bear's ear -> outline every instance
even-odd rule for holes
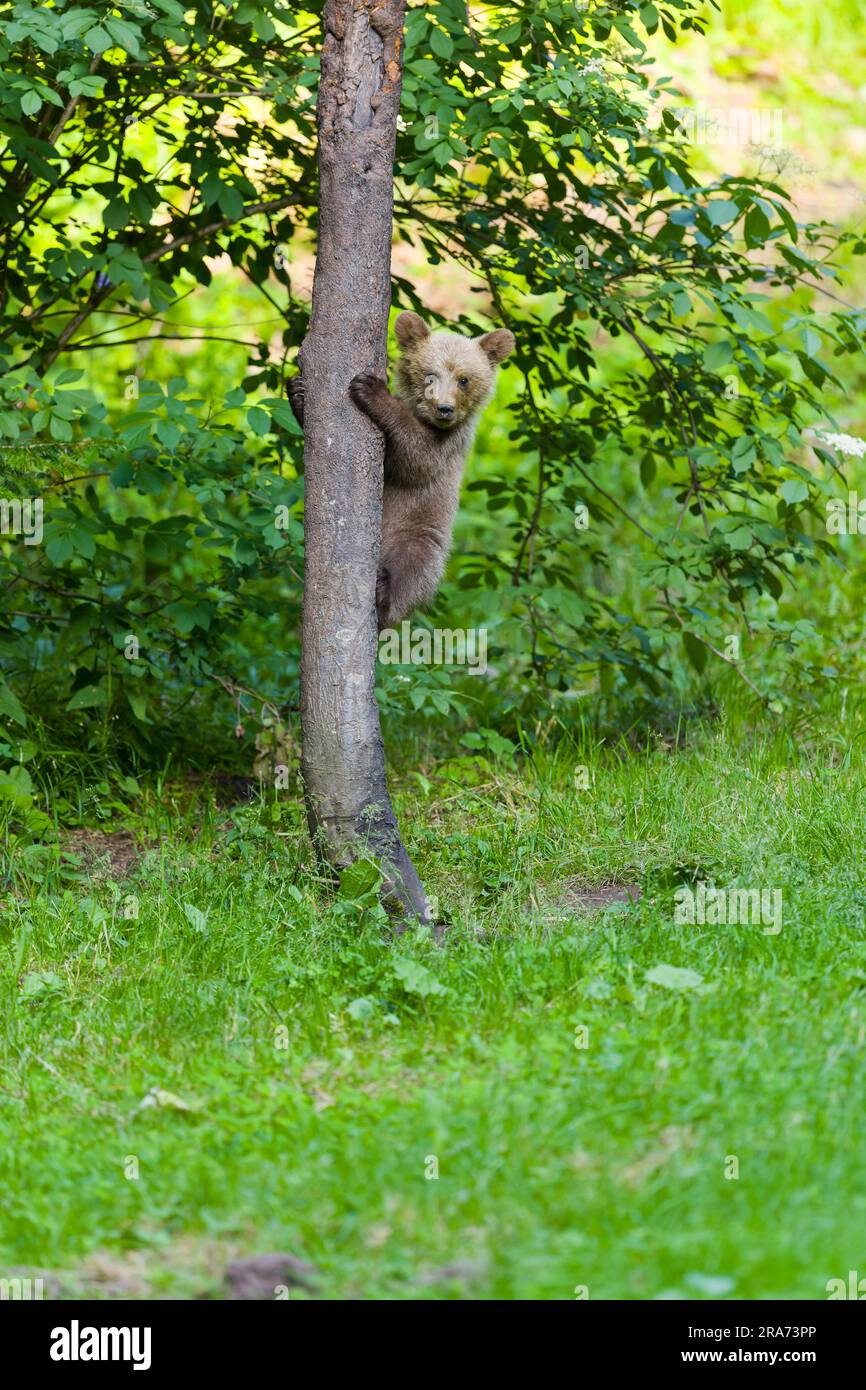
[[[406,311],[399,314],[395,320],[394,329],[398,344],[404,351],[429,336],[431,332],[418,315],[412,312]]]
[[[497,365],[507,357],[513,350],[516,344],[515,338],[512,332],[506,329],[498,329],[481,336],[477,341],[479,345],[485,353],[492,365]]]

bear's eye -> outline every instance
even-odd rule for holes
[[[466,388],[469,384],[469,378],[466,376],[459,376],[458,379],[458,385],[462,388]]]
[[[431,386],[436,380],[436,374],[431,372],[426,374],[425,379],[425,386]]]

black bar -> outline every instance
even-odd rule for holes
[[[443,1375],[453,1368],[453,1350],[444,1338],[441,1306],[428,1326],[423,1308],[401,1310],[399,1331],[390,1316],[381,1326],[371,1306],[340,1308],[306,1297],[282,1302],[74,1301],[0,1303],[0,1330],[7,1355],[14,1355],[16,1370],[47,1372],[50,1380],[131,1375],[135,1383],[147,1377],[212,1371],[221,1377],[296,1370],[321,1358],[330,1378],[339,1368],[339,1351],[344,1350],[347,1371],[370,1369],[371,1338],[382,1337],[392,1352],[394,1335],[424,1338],[422,1366],[429,1374],[440,1355]],[[713,1301],[594,1302],[590,1300],[539,1306],[508,1303],[506,1325],[464,1325],[456,1309],[454,1329],[471,1333],[479,1367],[486,1370],[521,1346],[540,1368],[563,1356],[576,1371],[586,1368],[664,1373],[676,1367],[700,1375],[706,1368],[775,1370],[802,1365],[823,1376],[859,1362],[865,1324],[854,1297],[823,1301]],[[357,1317],[359,1339],[349,1339],[340,1324]],[[466,1343],[461,1340],[460,1362],[465,1372]],[[105,1359],[86,1359],[95,1350]]]

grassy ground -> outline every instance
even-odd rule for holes
[[[293,795],[284,793],[279,820],[259,802],[225,812],[179,788],[145,795],[135,824],[144,852],[125,881],[99,876],[7,899],[0,926],[3,1060],[0,1096],[0,1263],[59,1272],[63,1288],[123,1296],[215,1293],[227,1255],[285,1249],[315,1264],[323,1297],[476,1297],[568,1299],[583,1285],[592,1297],[825,1297],[826,1281],[862,1264],[866,1224],[863,1068],[866,1045],[864,774],[845,737],[768,739],[721,725],[694,729],[678,752],[660,742],[640,751],[540,750],[523,765],[419,754],[422,774],[402,777],[401,814],[418,861],[453,926],[445,950],[410,935],[391,945],[364,894],[333,899],[315,882]],[[783,891],[783,925],[675,926],[672,897],[678,884],[703,881]],[[583,890],[609,882],[639,885],[641,901],[587,912]]]

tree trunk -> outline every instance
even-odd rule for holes
[[[304,383],[305,569],[301,671],[302,767],[310,832],[321,860],[337,869],[367,852],[379,862],[385,875],[383,897],[400,918],[430,921],[426,896],[400,837],[386,787],[384,751],[374,687],[377,646],[375,591],[380,539],[384,441],[376,427],[351,403],[346,388],[360,371],[386,376],[395,138],[402,77],[403,21],[407,0],[327,0],[317,111],[320,199],[311,324],[299,356]]]

